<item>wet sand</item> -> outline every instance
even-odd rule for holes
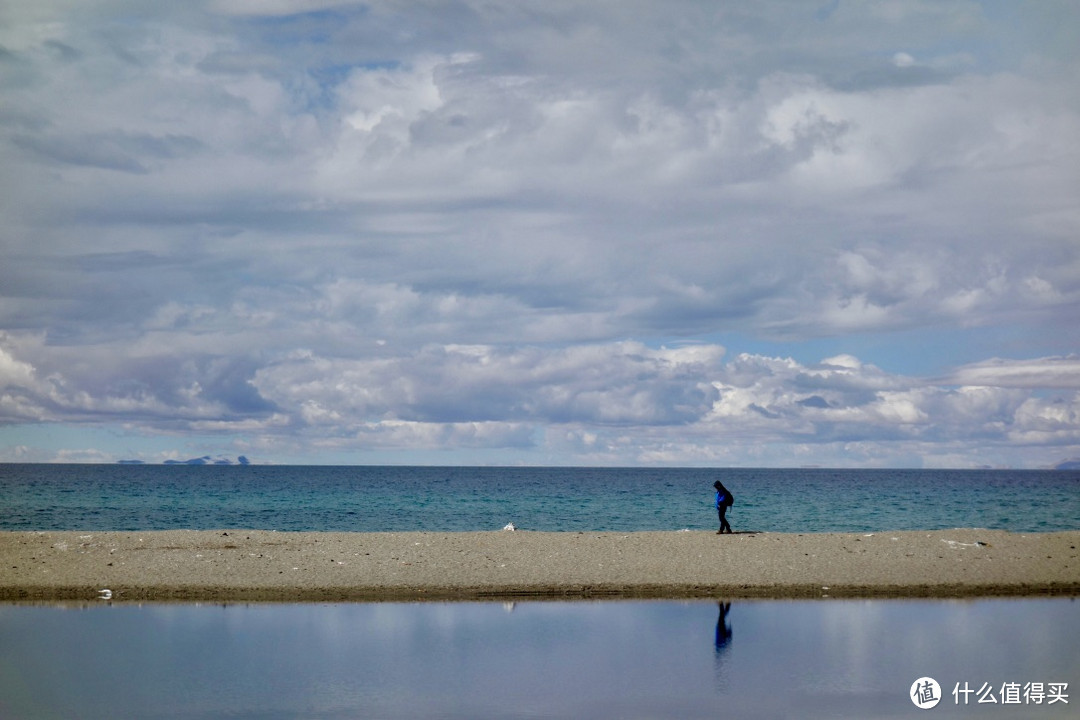
[[[458,600],[513,598],[673,598],[942,597],[1080,595],[1080,531],[1020,534],[978,529],[863,533],[740,533],[722,536],[702,531],[619,533],[615,532],[305,533],[236,530],[137,532],[0,532],[0,601],[93,600],[109,589],[112,601],[331,601]]]

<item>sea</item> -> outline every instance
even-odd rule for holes
[[[980,528],[1033,532],[1080,529],[1080,470],[933,470],[628,468],[357,466],[0,464],[0,530],[145,530],[234,528],[285,531],[498,531],[511,522],[522,531],[652,531],[716,528],[713,482],[720,479],[736,498],[727,517],[735,530],[779,532],[862,532]]]
[[[0,718],[272,720],[378,718],[498,719],[597,718],[913,718],[1075,718],[1080,704],[1080,602],[1070,597],[994,599],[647,600],[381,603],[0,603]],[[1078,471],[389,467],[298,467],[249,465],[0,465],[0,530],[85,530],[244,529],[289,531],[498,531],[510,522],[523,531],[630,531],[716,528],[712,483],[720,478],[736,497],[729,518],[735,530],[783,532],[868,532],[978,527],[1030,533],[1080,529],[1080,475]]]

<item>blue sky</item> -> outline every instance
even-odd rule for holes
[[[897,0],[813,2],[386,2],[218,0],[184,3],[46,1],[6,5],[0,19],[0,461],[110,461],[246,455],[255,462],[760,466],[1045,467],[1080,455],[1080,67],[1076,4]]]

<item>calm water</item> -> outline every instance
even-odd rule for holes
[[[716,602],[488,603],[207,606],[177,605],[58,607],[0,606],[0,716],[7,718],[260,718],[860,718],[924,717],[907,696],[916,678],[931,676],[942,686],[942,701],[927,717],[1075,719],[1080,696],[1080,602],[1058,600],[734,602],[723,613]],[[1067,683],[1068,702],[1000,704],[1004,683]],[[987,682],[999,704],[956,704],[952,689],[966,685],[976,692]]]
[[[456,531],[495,530],[512,521],[521,529],[553,531],[614,531],[704,529],[716,526],[711,484],[719,476],[737,497],[729,518],[735,529],[790,532],[907,530],[979,527],[1028,532],[1080,529],[1080,471],[776,470],[517,468],[42,465],[0,465],[0,530],[133,530],[241,528],[289,531]]]

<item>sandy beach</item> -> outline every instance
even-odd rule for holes
[[[977,529],[862,533],[741,533],[721,536],[705,531],[611,533],[604,532],[304,533],[236,530],[139,532],[0,532],[0,601],[91,600],[109,589],[112,601],[339,601],[599,597],[656,598],[723,597],[942,597],[1080,595],[1080,531],[1023,534]]]

